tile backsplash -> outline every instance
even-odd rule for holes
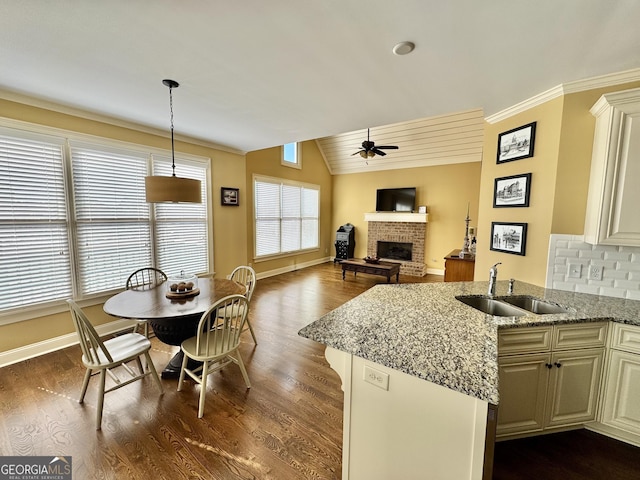
[[[551,234],[550,238],[546,282],[546,287],[562,290],[640,300],[640,247],[631,247],[592,245],[584,242],[584,236]],[[598,280],[589,278],[594,267],[600,267],[602,272],[602,279]],[[580,277],[570,276],[570,269],[576,276],[579,272]]]

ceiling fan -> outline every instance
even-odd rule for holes
[[[376,155],[384,156],[387,154],[381,150],[384,149],[398,149],[398,146],[376,146],[374,142],[369,140],[369,129],[367,129],[367,140],[362,142],[362,149],[355,153],[351,156],[359,154],[363,158],[370,158]]]

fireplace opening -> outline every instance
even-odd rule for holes
[[[380,258],[408,261],[412,261],[412,243],[391,242],[381,241],[377,241],[377,256]]]

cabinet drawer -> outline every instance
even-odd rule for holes
[[[552,350],[579,348],[605,347],[608,322],[595,322],[593,323],[570,324],[564,325],[556,325],[554,330]]]
[[[551,351],[552,335],[552,326],[540,327],[515,328],[500,330],[498,334],[498,350],[499,356],[510,354],[514,354]]]
[[[612,348],[623,350],[633,353],[640,353],[640,326],[629,325],[617,323],[613,323],[612,340]]]

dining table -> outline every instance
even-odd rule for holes
[[[153,288],[135,289],[129,289],[121,292],[111,297],[104,303],[103,310],[109,315],[120,318],[146,320],[152,328],[155,335],[161,342],[169,345],[180,346],[184,340],[196,335],[197,326],[203,314],[215,303],[226,296],[234,294],[243,294],[247,291],[244,285],[233,280],[212,278],[199,278],[197,282],[198,294],[187,296],[183,298],[167,298],[168,290],[167,281]],[[182,349],[173,356],[162,372],[162,378],[179,378],[183,357]]]

